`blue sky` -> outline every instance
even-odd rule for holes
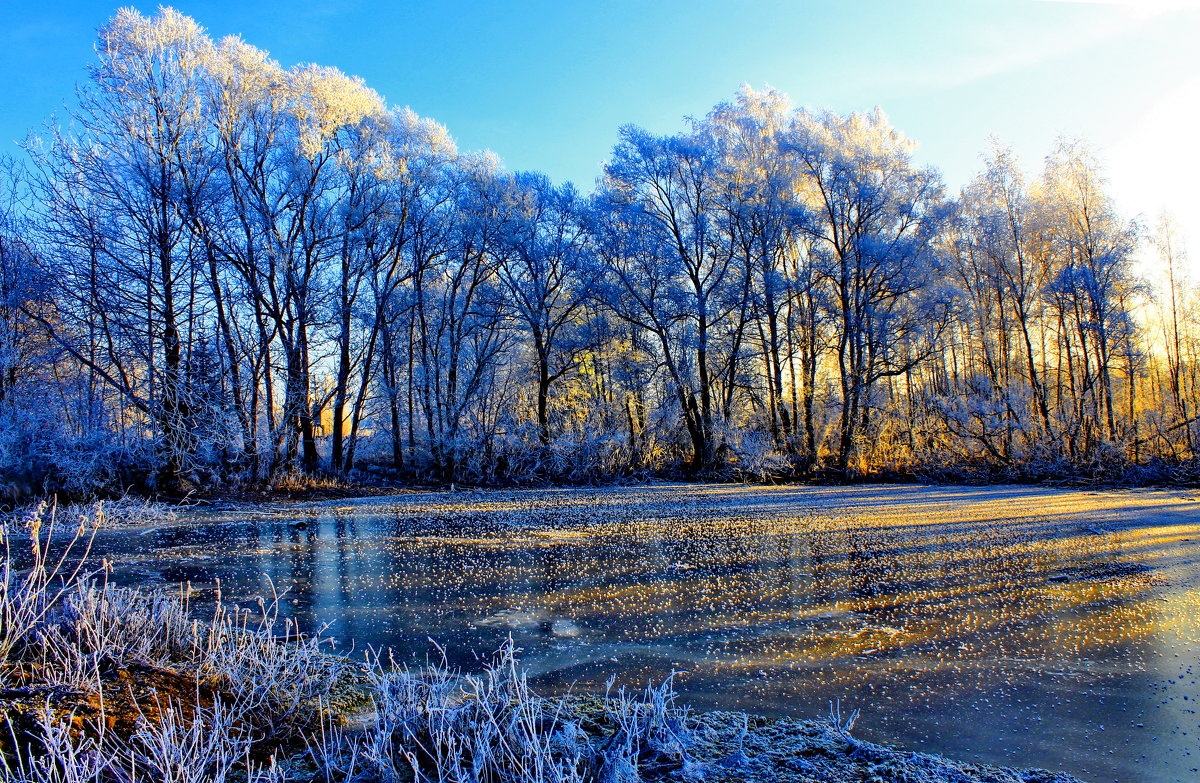
[[[743,83],[777,86],[799,104],[847,111],[882,106],[897,127],[920,143],[920,158],[941,168],[953,189],[973,175],[990,134],[1013,146],[1033,170],[1059,134],[1087,137],[1107,162],[1114,191],[1127,212],[1152,217],[1165,205],[1171,208],[1196,245],[1200,235],[1200,0],[1093,2],[1038,0],[822,0],[818,2],[653,2],[626,0],[498,2],[368,2],[361,0],[265,2],[182,0],[174,6],[194,18],[214,37],[237,33],[286,65],[315,61],[362,77],[394,105],[406,105],[445,124],[463,149],[492,149],[513,169],[536,168],[589,189],[624,122],[664,132],[678,128],[683,115],[702,115]],[[117,6],[96,0],[20,1],[8,10],[0,38],[0,143],[10,145],[68,101],[91,58],[95,30]],[[157,3],[135,2],[137,9],[153,13]]]

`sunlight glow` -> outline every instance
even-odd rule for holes
[[[1196,193],[1195,183],[1200,177],[1200,148],[1195,143],[1195,130],[1200,119],[1200,76],[1196,76],[1167,89],[1162,96],[1111,150],[1111,179],[1127,208],[1147,211],[1142,220],[1148,227],[1162,210],[1168,210],[1178,222],[1185,241],[1191,243],[1200,240],[1200,196]],[[1190,261],[1190,274],[1200,276],[1200,256]]]

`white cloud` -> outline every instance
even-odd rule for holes
[[[984,79],[1044,64],[1127,36],[1155,17],[1169,11],[1200,7],[1200,0],[1036,0],[1045,3],[1102,6],[1105,12],[1087,13],[1081,7],[1069,22],[1032,30],[1026,36],[982,46],[969,57],[948,67],[944,62],[917,65],[897,71],[890,76],[898,84],[916,84],[925,89],[947,89],[974,83]]]
[[[1113,6],[1121,8],[1130,15],[1141,18],[1152,17],[1174,12],[1192,9],[1200,9],[1200,0],[1039,0],[1043,2],[1066,3]]]

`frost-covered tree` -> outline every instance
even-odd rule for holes
[[[92,374],[120,393],[123,402],[159,436],[162,487],[178,487],[196,449],[197,413],[191,401],[190,349],[197,341],[204,304],[195,296],[199,286],[199,254],[178,204],[189,171],[204,169],[203,122],[199,109],[199,90],[210,43],[193,20],[167,9],[152,20],[123,9],[99,32],[99,62],[91,70],[91,82],[81,90],[72,126],[59,129],[30,148],[36,162],[33,186],[37,196],[37,219],[61,305],[54,320],[40,319],[54,339]]]
[[[1194,284],[1190,285],[1186,272],[1186,248],[1174,218],[1164,212],[1157,221],[1153,242],[1161,265],[1155,300],[1165,366],[1165,378],[1160,382],[1174,409],[1168,415],[1170,421],[1157,424],[1157,439],[1172,449],[1175,455],[1195,455],[1197,448],[1197,404],[1200,400],[1200,334],[1197,329],[1200,300]],[[1169,437],[1177,432],[1182,438]]]
[[[678,399],[692,448],[692,470],[710,468],[720,445],[715,420],[730,416],[730,396],[719,394],[734,384],[746,337],[747,268],[739,263],[724,220],[719,163],[713,147],[702,132],[659,137],[628,125],[605,170],[603,204],[622,216],[603,234],[612,240],[612,226],[636,236],[636,258],[625,258],[624,240],[610,242],[605,251],[610,267],[610,290],[619,304],[615,312],[657,338]]]
[[[918,168],[912,162],[912,146],[878,110],[871,115],[797,112],[783,142],[783,151],[797,171],[799,199],[806,211],[804,227],[814,240],[823,278],[830,291],[829,309],[835,325],[840,403],[836,467],[847,471],[869,429],[872,411],[881,403],[874,397],[879,380],[904,374],[926,356],[946,319],[947,308],[938,296],[936,282],[941,264],[932,243],[945,217],[940,179],[934,170]]]
[[[1113,377],[1118,355],[1132,338],[1135,329],[1127,304],[1133,282],[1130,266],[1136,243],[1136,227],[1119,216],[1093,153],[1081,143],[1061,141],[1047,159],[1042,185],[1043,208],[1050,227],[1049,240],[1059,262],[1055,279],[1051,284],[1050,298],[1064,327],[1069,323],[1075,334],[1074,357],[1069,356],[1077,406],[1076,425],[1069,439],[1082,438],[1086,448],[1098,435],[1111,442],[1117,438],[1116,393]],[[1065,331],[1060,336],[1066,353],[1071,351],[1071,338]]]
[[[583,203],[572,186],[555,186],[542,174],[520,174],[511,183],[515,190],[514,219],[509,232],[505,263],[498,267],[498,274],[507,295],[512,315],[527,334],[532,347],[536,380],[536,419],[541,446],[547,449],[553,436],[550,419],[551,385],[577,369],[584,355],[594,344],[594,329],[584,308],[598,279],[598,269],[590,253],[582,221]]]

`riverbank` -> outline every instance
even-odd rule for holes
[[[197,656],[168,651],[156,627],[139,624],[107,636],[105,647],[77,652],[97,656],[94,680],[62,679],[62,670],[49,662],[64,649],[42,649],[41,662],[20,659],[35,640],[30,638],[3,662],[4,688],[0,692],[4,783],[189,780],[252,783],[486,779],[498,783],[899,783],[1079,783],[1075,777],[1037,769],[1008,769],[958,762],[936,755],[902,751],[858,739],[852,732],[856,714],[819,720],[769,719],[736,712],[693,713],[678,705],[672,678],[639,694],[542,697],[532,690],[510,642],[477,672],[463,673],[437,663],[417,671],[383,665],[377,656],[361,666],[318,652],[313,639],[271,639],[256,625],[192,624],[225,631],[226,641]],[[106,589],[86,596],[67,595],[64,604],[92,606],[91,620],[75,620],[75,631],[99,631],[115,609],[145,609],[156,602],[167,621],[189,619],[182,601]],[[71,622],[53,610],[45,618],[49,627],[61,629]],[[243,652],[237,665],[219,661],[230,649]]]

